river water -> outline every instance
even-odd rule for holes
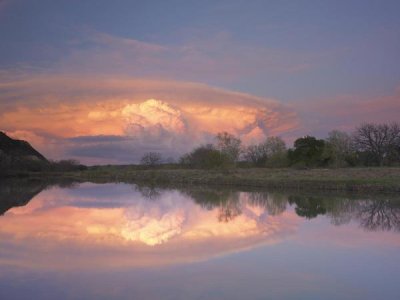
[[[0,287],[0,299],[231,299],[400,299],[400,195],[353,195],[349,194],[237,189],[222,187],[184,187],[179,189],[150,187],[116,183],[98,184],[91,183],[51,185],[37,181],[4,181],[0,185]]]

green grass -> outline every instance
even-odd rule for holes
[[[92,167],[85,171],[60,173],[35,173],[35,177],[44,177],[48,176],[68,178],[72,180],[81,181],[106,182],[128,182],[146,184],[167,185],[197,184],[260,187],[266,187],[287,189],[312,190],[369,191],[400,192],[400,168],[355,168],[333,169],[317,169],[297,170],[288,168],[282,169],[256,168],[245,169],[215,170],[169,169],[139,169],[135,166],[102,166],[100,167]],[[31,172],[25,176],[32,176]]]

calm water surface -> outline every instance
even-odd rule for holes
[[[400,197],[395,195],[362,196],[303,193],[277,193],[257,190],[247,191],[198,187],[177,190],[143,187],[125,184],[99,184],[87,183],[76,185],[52,186],[32,181],[4,182],[0,183],[0,286],[0,299],[225,299],[400,299]]]

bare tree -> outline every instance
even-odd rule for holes
[[[149,152],[145,154],[144,154],[142,158],[141,159],[141,163],[142,165],[151,166],[159,165],[161,163],[162,159],[162,157],[160,153],[156,152]]]
[[[241,140],[238,138],[227,132],[221,132],[223,133],[218,133],[216,137],[217,141],[217,149],[223,153],[228,155],[234,163],[235,162],[237,161],[241,152]]]
[[[268,156],[272,156],[281,154],[286,151],[286,145],[282,138],[275,136],[271,136],[267,138],[264,143],[264,148],[266,149]]]
[[[245,148],[244,155],[244,159],[247,161],[259,166],[265,165],[265,164],[268,154],[263,144],[258,144],[260,145],[249,145],[249,146]]]
[[[381,124],[370,123],[366,123],[357,128],[354,134],[354,142],[357,150],[361,151],[365,151],[371,153],[374,157],[378,165],[382,166],[386,158],[394,149],[398,149],[400,146],[400,127],[399,123],[394,123],[389,124],[385,123]]]
[[[284,141],[279,137],[272,136],[267,138],[264,142],[257,145],[251,145],[246,148],[244,154],[244,158],[248,161],[260,166],[264,166],[268,160],[275,160],[280,157],[286,153],[286,146]]]
[[[331,158],[335,167],[341,167],[347,165],[346,159],[350,156],[353,150],[352,140],[350,135],[345,132],[337,130],[332,130],[334,131],[329,132],[327,140],[326,148],[328,152],[329,150],[329,155]]]

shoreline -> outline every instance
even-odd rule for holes
[[[400,168],[396,167],[384,168],[356,168],[334,169],[316,169],[298,170],[286,168],[282,169],[271,169],[267,168],[215,170],[189,169],[139,169],[127,166],[96,166],[85,171],[63,172],[47,172],[39,173],[19,172],[8,174],[8,178],[12,177],[19,178],[44,179],[48,178],[69,180],[79,182],[122,182],[149,185],[200,185],[250,187],[299,190],[304,191],[336,191],[359,192],[374,192],[395,193],[400,192]]]

